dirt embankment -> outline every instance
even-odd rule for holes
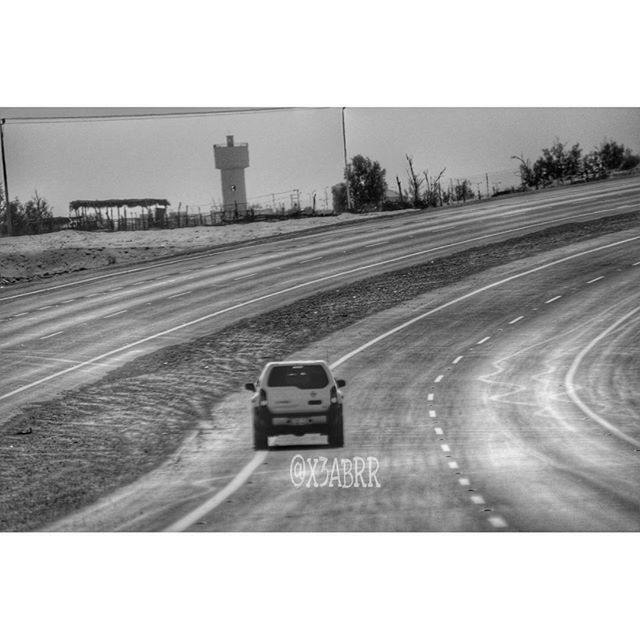
[[[196,227],[166,230],[99,232],[65,231],[48,234],[0,238],[0,286],[46,278],[118,264],[131,264],[199,250],[261,238],[297,233],[329,226],[358,223],[378,217],[400,214],[404,211],[371,213],[364,215],[347,213],[334,216],[304,218],[209,227]]]
[[[199,418],[209,416],[211,408],[229,392],[237,390],[244,381],[254,379],[265,361],[281,358],[370,315],[495,266],[594,237],[640,225],[640,212],[576,224],[569,224],[482,247],[468,249],[457,254],[366,279],[242,321],[217,333],[180,345],[164,348],[131,362],[97,382],[69,392],[51,401],[33,405],[0,429],[0,530],[31,530],[90,503],[152,469],[178,448],[184,437],[198,427]]]

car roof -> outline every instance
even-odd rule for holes
[[[290,366],[313,365],[320,365],[329,368],[328,364],[323,360],[287,360],[283,361],[273,361],[266,364],[264,368],[266,369],[275,366]]]

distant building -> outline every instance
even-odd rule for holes
[[[385,193],[385,200],[391,202],[399,202],[403,199],[400,196],[399,192],[396,190],[391,189],[387,189]]]

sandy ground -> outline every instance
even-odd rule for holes
[[[209,227],[193,227],[180,229],[119,232],[100,232],[64,231],[48,234],[8,237],[0,237],[0,286],[73,272],[94,269],[115,264],[126,264],[154,259],[192,250],[204,249],[215,246],[301,231],[403,213],[399,211],[362,214],[342,214],[335,216],[281,220]]]

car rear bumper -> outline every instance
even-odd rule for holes
[[[318,433],[326,435],[331,427],[331,423],[341,406],[336,407],[334,406],[327,412],[315,414],[304,413],[284,414],[274,414],[264,408],[257,410],[258,417],[268,431],[270,435],[284,435],[288,434],[299,435],[310,433]]]

